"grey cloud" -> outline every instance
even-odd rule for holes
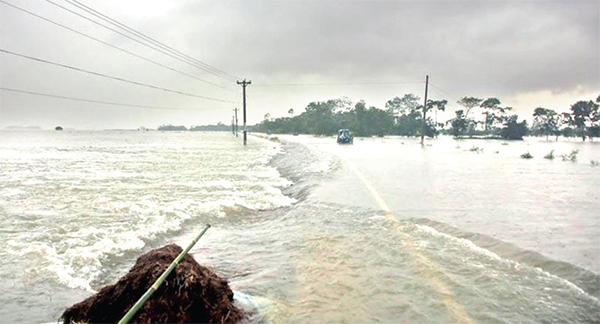
[[[440,77],[449,80],[471,79],[498,88],[498,92],[509,93],[549,89],[566,91],[578,86],[593,87],[598,86],[599,54],[598,4],[590,2],[405,2],[401,1],[367,2],[344,1],[338,2],[260,2],[244,2],[231,13],[237,20],[227,20],[227,26],[219,26],[217,34],[208,36],[216,43],[220,53],[236,53],[221,57],[228,61],[237,58],[233,64],[214,59],[248,75],[262,75],[276,77],[280,74],[321,74],[324,78],[333,75],[343,78],[393,78],[404,73],[420,77],[430,71],[445,71]]]
[[[537,91],[570,92],[576,89],[590,92],[600,90],[600,3],[592,1],[199,1],[177,1],[164,14],[150,18],[120,11],[116,2],[86,3],[128,25],[205,62],[239,77],[252,79],[251,101],[255,105],[250,123],[259,121],[266,111],[277,117],[276,108],[285,112],[292,106],[299,112],[308,102],[346,95],[356,99],[378,98],[384,100],[404,93],[391,93],[385,89],[347,88],[263,89],[256,87],[262,83],[422,81],[427,73],[433,82],[452,96],[513,96],[519,93]],[[0,7],[0,47],[144,82],[238,102],[240,88],[231,80],[225,80],[161,55],[46,4],[30,1],[19,1],[21,5],[116,45],[236,91],[232,93],[157,67],[4,7]],[[87,98],[159,106],[197,107],[203,109],[223,108],[223,112],[197,113],[199,123],[228,122],[231,107],[213,102],[192,99],[97,79],[1,55],[1,85]],[[1,94],[0,118],[18,118],[14,108],[47,105],[68,110],[70,119],[87,118],[77,114],[76,104]],[[138,123],[189,121],[190,113],[147,111]],[[98,122],[116,123],[132,118],[131,109],[106,108],[106,112],[93,112]],[[29,115],[42,116],[43,109]]]

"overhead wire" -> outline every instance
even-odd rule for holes
[[[98,76],[136,85],[163,91],[173,93],[215,101],[231,103],[236,103],[231,101],[208,97],[184,92],[151,85],[135,81],[125,79],[83,69],[59,63],[54,62],[21,54],[10,51],[0,48],[0,52],[20,57],[27,59],[44,63],[65,68],[80,72]]]
[[[170,107],[156,106],[142,105],[121,103],[88,99],[57,95],[36,92],[3,87],[0,87],[0,91],[1,90],[18,93],[40,96],[62,99],[68,100],[109,105],[118,106],[126,106],[130,107],[150,109],[167,110],[189,110],[194,111],[217,110],[222,110],[222,108],[196,109],[198,108],[184,108]]]
[[[299,83],[277,84],[253,84],[254,87],[286,87],[291,86],[289,87],[296,86],[328,86],[351,85],[386,85],[409,84],[421,84],[426,83],[422,81],[406,82],[397,82],[391,81],[389,82],[358,82],[336,83]]]
[[[435,88],[442,92],[450,97],[452,97],[450,98],[457,101],[455,102],[459,102],[461,100],[459,99],[458,99],[454,96],[443,89],[430,82],[429,83],[430,85]]]
[[[128,54],[143,60],[154,64],[186,76],[211,85],[221,88],[225,90],[237,93],[239,91],[226,88],[220,85],[197,77],[187,73],[139,55],[114,45],[106,42],[94,37],[49,19],[14,5],[7,2],[3,0],[0,0],[0,3],[2,3],[9,6],[38,18],[55,25],[68,30],[72,32],[93,40],[100,43]]]
[[[64,1],[85,11],[101,19],[110,23],[115,26],[131,33],[164,49],[186,58],[195,62],[203,66],[212,71],[225,77],[231,78],[234,80],[241,79],[233,75],[194,58],[156,40],[124,24],[76,0],[64,0]]]
[[[191,60],[179,57],[172,54],[154,45],[149,44],[141,41],[135,38],[125,34],[115,29],[98,22],[77,12],[65,7],[50,0],[45,0],[48,2],[64,10],[76,15],[104,28],[112,31],[120,35],[147,47],[162,53],[170,57],[193,66],[203,71],[211,73],[220,77],[224,78],[229,81],[233,81],[236,79],[226,78],[208,70],[200,64],[196,63]]]

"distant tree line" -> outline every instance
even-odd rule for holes
[[[437,111],[444,111],[448,100],[428,100],[425,110],[429,113],[424,126],[422,117],[424,108],[419,97],[413,94],[407,94],[402,97],[395,97],[386,102],[384,109],[366,105],[362,100],[353,105],[347,98],[334,99],[321,102],[311,102],[301,114],[294,116],[291,108],[289,112],[290,117],[272,119],[268,113],[265,118],[257,127],[257,131],[280,133],[296,133],[322,135],[332,135],[342,128],[349,128],[354,131],[357,136],[380,136],[387,135],[420,136],[423,131],[426,137],[434,137],[441,133],[451,133],[457,137],[474,135],[476,123],[468,118],[468,111],[474,107],[468,106],[466,115],[463,110],[457,113],[458,118],[444,123],[437,122]],[[509,131],[506,136],[513,135]],[[465,103],[471,105],[468,99]],[[445,130],[446,125],[451,127]]]
[[[526,135],[551,135],[578,136],[591,138],[600,136],[598,102],[600,102],[600,97],[595,101],[579,101],[571,106],[571,113],[558,114],[550,109],[538,108],[534,111],[534,122],[531,131],[525,119],[519,122],[519,116],[513,112],[513,107],[502,106],[501,101],[496,98],[463,97],[457,102],[462,108],[455,111],[455,117],[444,122],[437,122],[437,111],[445,111],[448,100],[428,100],[425,108],[427,117],[424,126],[422,118],[424,107],[418,95],[406,94],[402,97],[395,97],[387,101],[384,109],[366,105],[362,100],[354,104],[346,98],[342,98],[310,103],[301,114],[295,116],[293,108],[288,111],[289,117],[271,118],[270,114],[266,114],[263,121],[256,126],[254,130],[268,133],[334,135],[339,129],[349,128],[358,136],[381,136],[385,135],[418,136],[423,132],[425,136],[434,137],[440,134],[448,134],[458,138],[470,138],[477,137],[511,139],[521,139]]]
[[[558,113],[554,110],[541,107],[536,108],[533,113],[534,119],[531,134],[538,136],[545,136],[547,140],[551,136],[555,136],[557,141],[559,136],[572,137],[581,137],[584,142],[587,136],[592,142],[594,137],[600,137],[600,96],[594,101],[590,100],[586,101],[578,101],[570,107],[571,112]]]
[[[232,131],[231,125],[226,125],[220,122],[216,125],[191,126],[190,126],[189,130],[186,126],[181,125],[177,125],[177,126],[169,124],[170,125],[162,125],[157,128],[158,131],[215,131]]]
[[[157,130],[162,131],[187,131],[187,129],[186,127],[181,125],[177,126],[169,124],[170,125],[163,125],[159,126]]]

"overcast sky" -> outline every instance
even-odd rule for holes
[[[194,58],[210,67],[199,68],[165,55],[63,9],[59,5],[96,21],[100,20],[64,0],[1,0],[47,19],[42,19],[0,2],[0,50],[0,95],[0,128],[11,125],[90,129],[156,127],[162,124],[189,125],[231,123],[234,108],[242,108],[242,91],[236,80],[249,79],[247,108],[249,124],[259,123],[267,112],[274,117],[287,116],[290,107],[299,115],[310,102],[346,97],[354,101],[365,100],[368,106],[384,108],[386,100],[412,92],[423,98],[425,75],[430,77],[429,98],[449,100],[449,113],[439,119],[449,118],[459,106],[454,103],[463,96],[498,97],[505,106],[513,106],[520,117],[530,119],[533,109],[540,106],[565,112],[576,100],[591,100],[600,96],[600,1],[295,1],[105,0],[101,1],[77,0],[82,4]],[[133,84],[33,60],[21,56],[43,60],[138,83]],[[119,106],[36,95],[31,93],[148,107]],[[70,31],[51,22],[76,30]]]

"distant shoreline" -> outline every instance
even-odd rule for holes
[[[39,126],[18,126],[10,125],[12,126],[7,126],[2,129],[6,130],[41,130],[43,129]]]

